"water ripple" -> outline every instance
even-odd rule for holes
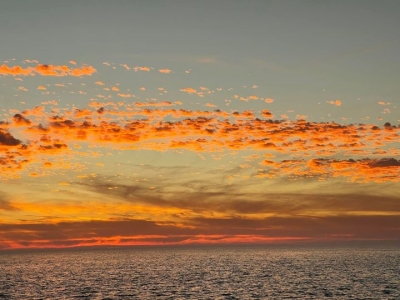
[[[147,248],[100,250],[49,251],[26,253],[0,253],[0,299],[97,299],[101,300],[122,299],[303,299],[400,299],[400,251],[395,250],[382,251],[378,250],[332,249],[278,249],[251,247],[223,248]]]

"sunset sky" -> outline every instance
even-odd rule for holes
[[[0,249],[116,245],[150,245],[212,243],[267,243],[356,240],[400,240],[400,17],[400,1],[286,1],[248,0],[196,1],[192,0],[148,1],[2,0],[0,15]]]

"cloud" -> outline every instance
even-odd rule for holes
[[[63,222],[55,224],[0,224],[0,231],[3,241],[9,240],[10,242],[21,245],[25,244],[28,248],[40,241],[48,241],[44,246],[48,246],[61,240],[67,243],[70,241],[74,244],[79,244],[73,241],[79,239],[87,240],[103,238],[108,238],[121,236],[136,238],[134,236],[151,239],[151,235],[178,235],[191,232],[193,230],[182,228],[177,226],[165,225],[150,221],[130,219],[132,220],[127,220],[76,222]],[[66,246],[63,242],[62,246]]]
[[[14,126],[27,126],[31,124],[31,121],[23,116],[24,115],[19,114],[15,114],[13,117],[13,120]],[[0,139],[1,141],[1,137]]]
[[[41,102],[42,105],[52,105],[57,106],[58,104],[59,103],[55,100],[48,100],[50,101]]]
[[[189,166],[164,167],[147,165],[133,165],[129,167],[142,174],[153,172],[164,176],[133,184],[131,179],[120,176],[92,176],[68,183],[76,192],[85,191],[85,201],[79,201],[79,206],[59,201],[49,205],[42,201],[28,207],[20,203],[8,203],[6,204],[30,214],[41,210],[51,221],[42,220],[40,224],[27,222],[10,224],[0,224],[0,232],[3,248],[46,247],[64,247],[110,245],[169,245],[213,243],[274,243],[304,241],[332,241],[344,239],[362,240],[385,239],[398,239],[397,233],[400,215],[400,203],[398,194],[387,195],[381,190],[369,195],[362,185],[352,184],[350,194],[344,185],[321,189],[317,192],[303,192],[295,191],[291,193],[270,191],[273,187],[260,181],[261,190],[247,180],[234,185],[228,185],[206,176],[204,180],[187,176],[193,169]],[[94,208],[102,220],[90,221],[80,221],[72,220],[55,223],[51,216],[71,215],[80,216],[82,212],[91,212]],[[101,203],[90,203],[90,199],[102,199]],[[382,164],[392,166],[399,162],[389,161]],[[212,174],[217,178],[222,174]],[[286,183],[287,190],[292,188]],[[133,216],[141,216],[140,220]]]
[[[18,178],[21,171],[26,168],[30,161],[24,154],[26,154],[19,150],[25,150],[23,145],[20,149],[6,150],[1,153],[0,160],[0,178],[3,179]]]
[[[78,76],[91,75],[97,71],[91,66],[83,66],[79,68],[70,68],[67,66],[50,65],[44,64],[40,64],[35,67],[22,68],[21,66],[16,66],[10,67],[4,64],[0,66],[0,75],[24,76],[28,76],[28,75],[32,76],[38,74],[44,76]]]
[[[145,66],[137,66],[133,68],[135,72],[140,71],[150,71],[150,68]]]
[[[324,164],[319,177],[312,175],[313,178],[346,177],[356,180],[376,181],[381,180],[396,181],[396,166],[375,168],[376,174],[367,171],[373,167],[364,160],[352,164],[360,173],[359,179],[351,175],[351,171],[338,171],[339,160],[323,159],[337,155],[351,157],[374,159],[373,155],[379,155],[380,160],[384,154],[388,160],[397,154],[393,147],[389,148],[390,144],[396,145],[399,141],[400,128],[387,122],[382,128],[372,124],[352,124],[344,125],[333,122],[308,122],[304,120],[291,121],[287,120],[273,120],[272,112],[268,110],[257,112],[251,110],[229,112],[220,110],[211,111],[158,108],[175,105],[170,101],[162,101],[134,102],[133,104],[91,101],[89,108],[59,110],[48,112],[45,106],[39,106],[15,114],[11,121],[3,122],[0,138],[0,143],[17,143],[15,139],[5,130],[18,127],[18,134],[30,141],[31,145],[39,145],[44,132],[53,140],[58,140],[57,144],[69,146],[74,143],[83,141],[91,145],[97,145],[127,149],[143,149],[160,151],[182,149],[199,152],[233,151],[246,150],[264,151],[276,155],[296,155],[298,163],[291,174],[286,167],[291,164],[284,161],[274,161],[276,169],[264,170],[255,176],[299,176],[303,172],[309,175],[311,166],[316,173],[316,164]],[[305,162],[314,157],[314,164]],[[55,149],[55,145],[45,145],[46,149],[50,146]],[[154,109],[142,108],[146,106],[155,107]],[[384,176],[385,171],[390,172]]]
[[[159,69],[158,71],[161,73],[167,74],[171,74],[169,73],[173,72],[169,69]]]
[[[42,132],[41,137],[34,141],[35,142],[29,141],[23,143],[8,132],[3,129],[0,129],[0,178],[18,178],[20,172],[38,163],[43,155],[47,156],[58,155],[62,153],[66,154],[69,150],[68,146],[57,138],[52,138],[48,136],[44,135],[45,131],[42,129],[38,129]],[[21,127],[31,125],[31,121],[27,119],[20,114],[16,114],[13,118],[13,126]]]
[[[335,106],[341,106],[342,102],[339,100],[334,100],[336,101],[331,100],[326,102],[328,103]]]
[[[248,234],[256,230],[258,234],[271,237],[301,237],[313,240],[321,239],[330,240],[340,239],[340,236],[350,236],[350,239],[398,239],[396,232],[399,228],[397,224],[400,222],[400,215],[384,216],[356,216],[341,215],[337,216],[332,216],[316,217],[312,218],[305,216],[272,217],[256,220],[252,220],[237,218],[222,219],[214,218],[199,218],[193,219],[199,229],[213,228],[216,233],[222,231],[226,234]]]
[[[31,248],[55,248],[116,245],[120,246],[135,245],[176,245],[199,244],[255,243],[288,242],[299,241],[307,239],[302,237],[272,237],[260,234],[237,234],[211,233],[211,229],[203,230],[199,230],[189,227],[181,226],[177,223],[164,224],[161,222],[156,222],[134,219],[126,219],[124,220],[92,221],[86,222],[63,222],[52,224],[36,224],[32,223],[18,224],[0,224],[0,232],[3,238],[0,245],[0,249]],[[217,232],[224,232],[224,229],[218,229]],[[207,220],[201,220],[205,223]]]
[[[96,246],[107,245],[164,245],[244,243],[273,243],[305,241],[366,240],[387,239],[398,240],[397,232],[400,221],[400,216],[352,216],[342,215],[313,218],[302,216],[273,217],[258,219],[245,219],[236,217],[224,218],[209,218],[199,217],[190,219],[188,224],[193,226],[183,226],[176,222],[158,222],[135,219],[63,222],[50,224],[23,223],[19,224],[0,224],[0,233],[2,237],[2,248],[33,248],[56,247]]]
[[[9,75],[13,88],[10,99],[2,109],[0,125],[0,178],[13,193],[0,195],[0,210],[5,217],[0,225],[1,247],[26,247],[116,245],[223,243],[260,243],[313,240],[398,238],[400,204],[398,193],[400,178],[400,125],[393,124],[396,107],[391,105],[391,115],[384,115],[387,119],[366,124],[313,121],[315,117],[305,121],[304,111],[296,111],[298,120],[290,119],[285,113],[295,116],[294,111],[280,107],[275,111],[265,108],[274,106],[272,98],[262,98],[264,94],[251,81],[233,88],[205,82],[186,82],[177,88],[165,86],[169,82],[138,82],[130,89],[122,82],[101,82],[104,76],[87,81],[75,78],[42,78],[35,84],[29,76],[80,76],[96,72],[88,66],[79,67],[71,61],[68,65],[44,65],[29,60],[30,65],[15,66],[5,63],[0,68],[1,75]],[[170,69],[143,67],[132,68],[137,72],[173,73]],[[128,76],[135,76],[127,65],[106,64]],[[25,76],[23,88],[12,76]],[[341,106],[341,100],[332,100],[330,105]],[[154,165],[133,163],[142,161],[154,161]],[[63,94],[71,101],[62,105]],[[14,188],[23,181],[24,189]],[[17,98],[31,95],[31,99]]]
[[[5,131],[0,128],[0,145],[11,146],[15,146],[21,144],[21,141],[13,137],[10,133]],[[22,117],[22,116],[20,117],[24,119],[25,120],[27,120]],[[17,115],[15,116],[19,116],[21,115]],[[18,120],[18,117],[17,118]]]
[[[128,72],[130,69],[130,67],[126,64],[121,64],[122,68],[123,66]]]
[[[351,191],[345,190],[350,184],[334,182],[330,185],[326,184],[324,189],[318,192],[314,189],[309,192],[304,192],[305,182],[302,187],[303,191],[294,189],[291,193],[274,191],[261,182],[256,186],[253,181],[249,187],[250,181],[237,182],[233,185],[227,185],[208,176],[204,179],[195,179],[181,175],[190,173],[191,168],[185,167],[175,167],[163,168],[146,165],[141,167],[135,166],[136,170],[143,172],[152,170],[168,180],[156,179],[141,183],[135,183],[112,176],[106,177],[99,176],[74,183],[78,187],[85,191],[89,190],[106,199],[119,199],[127,202],[158,208],[165,211],[164,217],[174,219],[173,215],[178,214],[180,219],[184,220],[197,215],[212,215],[227,218],[233,215],[243,218],[251,218],[258,219],[264,216],[302,216],[315,217],[339,215],[345,214],[352,215],[386,215],[395,214],[400,215],[400,198],[396,193],[388,194],[377,191],[368,194],[362,185],[351,184]],[[333,193],[339,186],[343,189],[341,193]],[[286,181],[285,186],[289,188],[290,183]],[[233,175],[240,172],[232,170]],[[215,174],[216,178],[222,174]]]
[[[264,160],[261,164],[270,168],[260,172],[257,176],[271,178],[285,176],[296,178],[316,178],[323,180],[330,178],[344,177],[354,182],[400,182],[400,161],[393,158],[389,158],[371,159],[367,158],[355,160],[351,159],[344,160],[320,158],[315,158],[307,161],[303,159],[299,160],[285,160],[278,162],[274,162],[270,160]]]
[[[131,98],[132,96],[132,95],[128,93],[129,94],[118,93],[117,95],[122,98]]]
[[[4,64],[0,66],[0,75],[4,75],[23,76],[31,75],[32,73],[32,68],[24,69],[20,66],[16,66],[10,67]]]
[[[180,89],[180,91],[185,92],[191,94],[198,92],[196,90],[190,87],[188,87]]]
[[[175,104],[168,101],[164,101],[160,102],[150,101],[152,102],[135,102],[135,106],[142,107],[148,106],[157,107],[171,106],[175,105]]]
[[[24,91],[26,92],[30,91],[26,88],[22,86],[18,87],[19,92],[20,91]]]
[[[273,115],[270,111],[266,110],[262,110],[261,113],[262,116],[268,118],[273,118]]]

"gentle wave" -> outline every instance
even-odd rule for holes
[[[316,249],[276,249],[268,247],[196,247],[191,248],[148,248],[93,250],[46,251],[17,253],[0,253],[0,299],[200,299],[319,299],[323,298],[342,299],[400,299],[400,251],[396,250]]]

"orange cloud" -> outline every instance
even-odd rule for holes
[[[128,98],[132,97],[132,95],[128,93],[129,94],[118,93],[117,95],[120,97],[124,98]]]
[[[205,106],[210,107],[216,107],[216,105],[211,103],[206,103]]]
[[[161,73],[167,74],[171,73],[171,70],[169,69],[159,69],[158,71]]]
[[[135,72],[140,71],[150,71],[150,68],[148,67],[142,66],[144,67],[138,66],[137,66],[133,68]]]
[[[21,66],[17,66],[9,67],[8,66],[4,64],[0,66],[0,74],[2,75],[25,76],[33,74],[31,68],[25,69],[24,70]]]
[[[341,101],[339,100],[334,100],[336,101],[331,100],[326,102],[328,103],[335,106],[341,106]]]
[[[9,67],[4,64],[0,66],[0,75],[25,76],[38,74],[44,76],[76,76],[91,75],[97,71],[91,66],[83,66],[80,68],[74,68],[72,69],[67,66],[45,65],[47,64],[38,65],[35,67],[22,68],[21,66],[17,66]]]
[[[273,103],[274,101],[274,99],[270,98],[264,98],[264,102],[267,103]]]
[[[54,140],[60,140],[56,144],[68,145],[83,141],[90,144],[116,146],[122,149],[151,149],[159,151],[175,149],[185,149],[193,151],[253,150],[266,152],[272,155],[295,155],[299,157],[311,157],[320,158],[342,155],[361,157],[369,157],[373,155],[391,155],[397,153],[388,148],[388,144],[399,143],[400,128],[387,123],[381,128],[375,125],[358,124],[342,125],[332,122],[308,122],[304,120],[291,121],[285,120],[273,120],[273,114],[268,110],[264,110],[259,113],[250,110],[241,112],[227,112],[219,110],[209,111],[197,111],[178,109],[155,109],[141,108],[146,106],[155,107],[171,106],[175,104],[167,101],[157,102],[134,102],[135,109],[120,110],[119,107],[129,104],[122,103],[92,101],[89,106],[93,108],[62,110],[64,115],[56,115],[60,110],[48,113],[43,105],[15,114],[11,123],[3,122],[4,131],[12,127],[20,127],[19,134],[25,133],[31,144],[35,142],[39,150],[47,149],[39,146],[44,133]],[[364,174],[366,170],[360,162],[356,167]],[[61,148],[51,144],[52,148],[57,152]],[[332,168],[336,164],[330,163],[325,168]],[[371,177],[363,176],[369,180],[378,181]],[[392,175],[388,180],[393,181]]]
[[[185,92],[190,94],[198,92],[196,90],[190,87],[185,87],[187,88],[180,89],[180,91]]]
[[[55,100],[51,100],[49,101],[43,102],[40,104],[45,105],[53,105],[57,106],[58,104],[59,103]]]
[[[142,107],[147,106],[160,107],[167,106],[171,106],[175,105],[175,104],[168,101],[157,102],[151,101],[153,102],[135,102],[135,106]]]
[[[128,72],[130,69],[130,67],[126,64],[121,64],[122,68],[123,66]]]
[[[265,110],[261,111],[262,116],[268,118],[273,118],[273,114],[269,111],[268,110]]]

